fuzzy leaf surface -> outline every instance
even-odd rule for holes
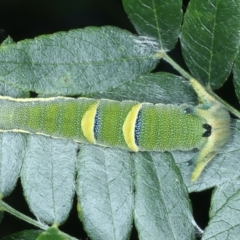
[[[194,228],[192,222],[191,206],[188,197],[187,189],[183,183],[181,175],[172,158],[171,154],[167,153],[144,153],[135,155],[135,170],[136,180],[135,186],[136,190],[135,203],[135,212],[134,216],[137,230],[141,240],[153,239],[195,239]]]
[[[33,39],[21,41],[15,44],[9,44],[0,46],[0,81],[23,90],[36,92],[41,94],[56,95],[75,95],[86,94],[95,92],[104,91],[106,87],[112,87],[117,86],[125,82],[136,78],[151,71],[159,61],[153,57],[154,52],[152,46],[138,43],[140,39],[129,32],[113,27],[89,27],[84,29],[72,30],[68,32],[61,32],[50,35],[44,35]]]
[[[160,72],[154,73],[147,74],[133,81],[124,83],[120,86],[115,88],[111,88],[107,89],[104,93],[96,93],[88,96],[95,98],[107,98],[115,100],[133,100],[141,102],[159,103],[172,104],[187,104],[185,103],[193,104],[197,104],[197,96],[188,82],[182,77],[172,74],[164,72]],[[172,89],[174,85],[174,90]]]
[[[240,101],[240,53],[238,52],[234,65],[233,70],[233,79],[236,95],[239,101]]]
[[[240,204],[239,206],[240,198],[240,176],[235,179],[233,178],[218,186],[214,192],[211,201],[211,207],[209,215],[210,219],[209,223],[202,236],[202,240],[214,240],[231,239],[235,240],[239,239],[240,231],[239,224],[240,226]]]
[[[21,174],[21,179],[25,197],[31,210],[37,218],[46,223],[51,224],[55,223],[58,225],[63,223],[68,216],[70,209],[71,211],[75,187],[75,173],[76,151],[76,144],[71,141],[60,139],[53,139],[38,135],[29,135],[24,162]]]
[[[228,77],[231,71],[235,57],[238,51],[240,34],[240,1],[236,0],[221,0],[207,1],[191,0],[188,6],[184,19],[183,28],[182,26],[181,42],[184,59],[189,69],[195,78],[202,82],[206,85],[210,85],[214,89],[221,87]]]
[[[0,151],[0,193],[1,197],[5,197],[9,195],[14,189],[20,173],[25,152],[26,143],[25,138],[22,134],[12,133],[8,132],[10,133],[0,133],[0,142],[1,146]]]
[[[79,216],[89,236],[92,240],[120,240],[129,239],[132,227],[133,217],[133,208],[134,204],[133,193],[133,180],[132,176],[133,164],[130,152],[117,149],[103,148],[97,146],[81,145],[78,163],[77,193],[78,197],[78,208]]]
[[[167,0],[169,1],[161,0],[123,0],[125,10],[134,26],[140,35],[146,38],[142,40],[149,41],[149,45],[151,39],[155,39],[159,44],[160,50],[164,51],[168,51],[172,49],[175,45],[177,41],[180,30],[182,19],[182,0]]]

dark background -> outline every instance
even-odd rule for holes
[[[65,31],[76,28],[83,28],[89,26],[101,26],[110,25],[117,26],[135,33],[135,31],[124,11],[121,0],[106,0],[102,1],[96,0],[43,0],[39,1],[29,0],[0,0],[0,43],[8,34],[12,37],[14,41],[18,41],[28,38],[33,38],[42,34],[50,34],[59,31]],[[199,193],[193,193],[189,195],[192,202],[194,215],[197,222],[203,230],[206,226],[208,221],[208,214],[212,189]],[[22,230],[29,229],[34,229],[34,227],[6,213],[0,227],[0,237]],[[74,206],[66,223],[61,228],[61,230],[77,238],[88,239],[77,216],[76,209],[76,200],[75,198]],[[23,196],[20,182],[18,182],[17,187],[11,195],[5,199],[8,204],[21,212],[33,217],[33,215],[29,212],[28,207]],[[228,94],[233,88],[231,78],[223,89],[216,92],[230,103],[236,105],[236,98],[232,94]],[[169,54],[178,62],[178,63],[186,69],[182,59],[180,45],[178,44],[177,48]],[[172,68],[165,63],[161,62],[157,70],[162,70],[176,73]],[[137,235],[136,230],[134,229],[130,240],[137,240]],[[184,1],[183,9],[186,8],[188,1]]]

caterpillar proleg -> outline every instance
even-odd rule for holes
[[[186,151],[195,148],[201,149],[196,158],[196,166],[192,174],[192,182],[197,179],[207,164],[223,146],[227,143],[230,133],[230,119],[229,114],[226,109],[209,94],[196,80],[192,79],[191,83],[198,96],[200,101],[199,105],[195,106],[184,104],[180,105],[141,103],[134,101],[116,101],[104,99],[100,100],[87,98],[72,98],[60,97],[28,99],[16,99],[8,97],[0,97],[0,110],[1,114],[0,123],[0,127],[1,131],[12,131],[46,135],[51,137],[71,139],[75,141],[125,149],[136,152],[139,151],[163,151],[182,150]]]

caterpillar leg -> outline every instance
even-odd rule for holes
[[[194,171],[192,172],[191,181],[196,181],[199,177],[202,172],[206,166],[212,159],[216,154],[216,151],[214,151],[214,144],[213,144],[210,142],[205,145],[203,149],[201,149],[196,160],[196,165]]]
[[[191,180],[193,181],[197,180],[201,173],[207,165],[218,152],[227,142],[230,136],[230,116],[227,110],[222,104],[217,101],[205,90],[203,86],[194,79],[191,79],[190,81],[199,98],[200,104],[194,110],[194,114],[204,119],[208,123],[203,125],[206,130],[202,137],[206,137],[207,140],[200,150],[196,160],[196,166],[192,174]]]

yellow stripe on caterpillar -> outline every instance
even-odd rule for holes
[[[135,142],[135,127],[138,114],[142,106],[142,104],[140,103],[136,105],[132,107],[132,108],[128,114],[124,122],[122,129],[125,141],[129,148],[133,151],[137,152],[139,149],[136,143]]]
[[[96,144],[96,140],[94,134],[95,117],[97,112],[97,109],[99,105],[99,101],[92,105],[91,105],[84,115],[81,121],[81,128],[84,135],[87,139],[90,142]]]

